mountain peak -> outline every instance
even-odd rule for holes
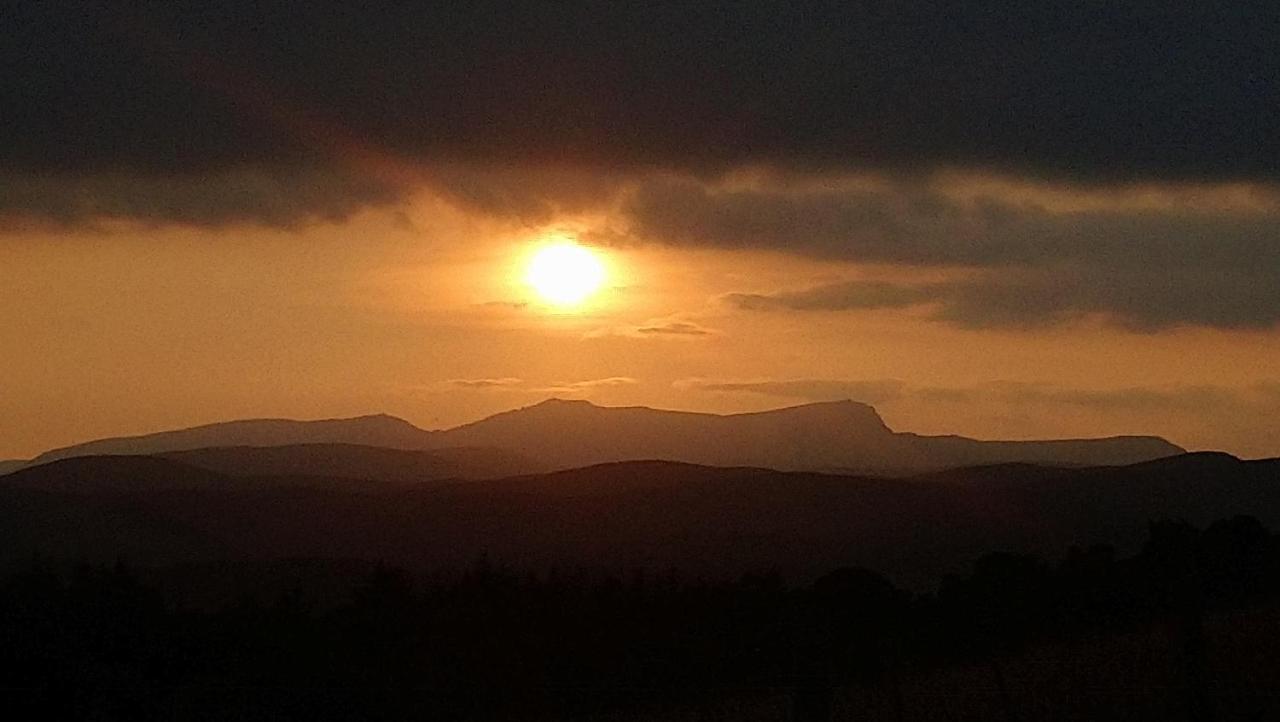
[[[874,407],[868,404],[848,399],[841,400],[822,401],[775,409],[756,413],[760,415],[787,416],[810,423],[830,424],[844,426],[852,426],[865,431],[888,434],[892,431]]]
[[[850,399],[840,399],[838,400],[816,401],[785,408],[798,409],[822,409],[851,411],[859,413],[863,413],[867,410],[875,411],[874,407],[870,404]]]
[[[323,422],[341,424],[341,423],[362,424],[362,423],[387,427],[408,427],[417,428],[414,424],[400,417],[384,413],[378,413],[346,418],[336,418],[323,420]]]
[[[583,408],[604,408],[584,399],[569,399],[557,397],[549,397],[549,398],[525,408],[529,409],[538,408],[574,407]]]

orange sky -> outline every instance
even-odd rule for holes
[[[1193,449],[1216,448],[1247,456],[1280,455],[1280,330],[1273,326],[1234,328],[1189,322],[1136,328],[1090,312],[1038,323],[978,325],[948,321],[932,301],[867,308],[754,310],[733,302],[731,294],[767,296],[853,281],[925,285],[972,277],[981,267],[840,257],[836,254],[660,239],[619,209],[626,183],[598,195],[579,190],[592,180],[567,175],[550,206],[517,213],[461,198],[454,186],[424,187],[405,203],[367,208],[345,218],[271,227],[249,223],[205,226],[114,220],[68,226],[12,221],[0,231],[0,344],[0,458],[23,457],[75,441],[246,417],[313,418],[387,412],[429,428],[452,425],[551,396],[731,413],[847,396],[873,403],[895,429],[993,439],[1154,433]],[[1082,190],[952,174],[933,181],[944,198],[978,193],[1059,213],[1101,208],[1139,213],[1206,207],[1222,213],[1275,211],[1277,195],[1265,189],[1234,186]],[[593,246],[610,270],[606,287],[573,313],[552,312],[533,297],[522,276],[531,249],[557,233]],[[741,172],[718,181],[712,192],[769,187],[795,193],[814,188],[854,192],[883,182],[873,178],[783,178]]]

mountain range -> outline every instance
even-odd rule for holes
[[[518,568],[676,569],[719,578],[767,568],[802,576],[845,565],[869,566],[922,589],[994,548],[1053,556],[1072,544],[1103,542],[1132,550],[1154,519],[1185,519],[1196,524],[1243,513],[1280,527],[1280,460],[1245,461],[1220,453],[1191,453],[1157,437],[1037,441],[990,441],[894,432],[869,405],[844,401],[725,416],[552,400],[454,428],[430,432],[385,415],[319,421],[245,420],[139,436],[105,439],[47,452],[0,476],[0,527],[6,530],[0,565],[38,558],[99,561],[126,559],[145,565],[272,563],[292,559],[392,563],[428,569],[460,569],[482,557]]]
[[[928,436],[892,431],[872,406],[852,401],[815,403],[754,413],[724,415],[660,410],[644,407],[601,407],[585,401],[553,399],[445,430],[423,430],[399,418],[383,415],[313,421],[274,419],[241,420],[137,436],[103,439],[49,451],[27,461],[6,462],[0,473],[67,458],[101,455],[152,455],[240,447],[240,451],[205,452],[176,457],[187,463],[215,470],[250,468],[253,472],[320,474],[329,468],[344,477],[354,472],[381,478],[411,474],[418,478],[483,478],[636,460],[660,460],[712,466],[744,466],[779,470],[904,475],[975,465],[1021,463],[1069,467],[1131,464],[1179,454],[1185,450],[1159,437],[1146,436],[1034,441],[985,441],[956,436]],[[287,452],[250,452],[261,447],[299,447]],[[373,448],[420,453],[416,456],[369,451]]]

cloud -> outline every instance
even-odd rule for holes
[[[540,385],[517,377],[480,378],[472,379],[452,379],[445,382],[446,385],[457,388],[481,391],[496,391],[539,394],[578,394],[603,389],[631,386],[639,383],[635,378],[619,376],[575,381],[559,381],[544,385]]]
[[[564,393],[569,394],[582,393],[598,389],[619,387],[635,385],[639,383],[636,379],[629,377],[609,377],[604,378],[570,382],[556,382],[544,388],[535,390],[541,393]]]
[[[673,386],[678,389],[704,392],[745,393],[817,401],[850,399],[872,404],[884,402],[899,397],[906,384],[897,380],[872,380],[868,381],[817,379],[757,380],[745,381],[693,378],[675,381]]]
[[[994,10],[980,3],[836,3],[817,8],[786,3],[730,4],[713,11],[699,4],[490,5],[381,4],[351,16],[348,2],[252,2],[131,4],[54,2],[8,4],[5,20],[22,38],[0,46],[0,105],[9,111],[0,129],[0,174],[24,182],[54,173],[91,179],[114,174],[141,180],[113,189],[93,185],[95,210],[151,218],[145,179],[195,179],[257,168],[274,177],[288,169],[323,167],[379,186],[377,194],[353,189],[347,203],[373,203],[419,182],[436,182],[466,202],[530,217],[597,202],[587,184],[566,178],[538,197],[493,177],[478,180],[455,167],[563,165],[588,169],[601,177],[656,169],[699,178],[750,165],[825,171],[859,169],[903,175],[952,166],[1092,183],[1139,179],[1276,181],[1280,176],[1279,56],[1280,10],[1269,0],[1235,2],[1017,3]],[[235,212],[203,213],[204,199],[171,197],[159,219],[280,218],[276,202],[324,217],[345,204],[289,186],[245,189]],[[10,207],[36,214],[67,209],[54,186],[11,200]]]
[[[989,192],[966,199],[942,183],[918,182],[882,185],[872,189],[859,187],[791,190],[783,177],[753,189],[680,180],[658,180],[637,188],[625,207],[636,235],[656,242],[709,248],[783,250],[818,258],[917,266],[1012,267],[1027,265],[1099,265],[1128,270],[1151,266],[1166,268],[1193,262],[1214,267],[1241,266],[1247,253],[1262,253],[1278,259],[1280,205],[1272,193],[1257,207],[1169,208],[1116,204],[1106,207],[1054,210],[1045,203],[1020,200],[1011,193]]]
[[[874,281],[851,281],[817,286],[798,291],[763,294],[732,293],[724,296],[725,301],[741,309],[759,311],[782,310],[806,310],[829,311],[868,310],[907,307],[930,301],[930,294],[927,287],[917,287]]]
[[[637,175],[634,169],[605,168],[550,161],[536,164],[524,163],[503,164],[493,163],[434,163],[422,172],[422,181],[446,200],[462,207],[482,214],[515,219],[531,224],[552,223],[559,215],[597,211],[614,204],[623,191],[635,182]],[[594,241],[618,241],[618,236],[608,237],[596,229]]]
[[[501,378],[457,379],[448,380],[446,383],[453,386],[470,389],[508,389],[522,386],[525,383],[523,379],[514,377],[503,377]]]
[[[1097,314],[1130,328],[1151,330],[1186,324],[1227,328],[1266,328],[1280,322],[1280,205],[1274,192],[1255,189],[1246,201],[1189,202],[1172,188],[1147,190],[1152,198],[1079,201],[1068,188],[1046,188],[1043,199],[1027,200],[1027,190],[995,190],[963,195],[942,181],[868,186],[788,188],[778,181],[744,189],[684,181],[667,181],[636,191],[629,206],[637,234],[657,242],[697,247],[776,250],[836,261],[949,271],[963,280],[921,285],[878,281],[847,281],[797,289],[729,294],[726,301],[745,310],[836,311],[886,309],[933,305],[938,319],[969,327],[1042,325]]]
[[[24,175],[11,172],[0,175],[0,215],[32,216],[68,226],[116,218],[142,219],[154,223],[179,223],[204,226],[221,226],[239,223],[252,223],[276,227],[290,227],[311,221],[344,219],[365,206],[390,204],[398,196],[381,184],[326,168],[239,168],[201,174],[156,175],[132,173],[79,174],[64,172]]]
[[[1138,330],[1183,325],[1264,329],[1280,320],[1280,115],[1271,111],[1280,101],[1280,7],[1263,0],[1232,3],[1020,3],[994,11],[976,4],[905,3],[885,13],[861,2],[819,8],[736,4],[720,13],[678,6],[505,7],[378,6],[353,19],[345,2],[175,2],[161,4],[19,3],[5,17],[24,39],[0,46],[0,106],[10,110],[0,128],[0,216],[87,225],[105,217],[214,226],[255,222],[280,227],[344,218],[367,206],[394,204],[425,188],[478,213],[541,223],[566,213],[608,215],[610,223],[587,236],[688,247],[779,251],[835,261],[974,271],[970,282],[926,287],[892,284],[792,289],[747,289],[729,300],[743,309],[934,308],[938,319],[970,327],[1040,325],[1097,314]],[[1260,203],[1218,208],[1185,194],[1164,205],[1066,205],[1012,192],[957,193],[934,182],[937,174],[961,171],[1081,192],[1139,187],[1246,187],[1258,191]],[[698,336],[696,328],[655,324],[632,329],[638,336]]]
[[[647,325],[636,328],[636,333],[643,335],[674,336],[702,336],[713,335],[713,331],[695,323],[687,321],[670,321],[653,325]]]
[[[477,307],[481,308],[509,310],[518,311],[529,307],[531,304],[526,301],[508,301],[496,300],[478,303]]]
[[[669,317],[649,320],[641,324],[628,326],[618,326],[596,329],[586,334],[586,338],[620,337],[658,339],[697,339],[718,335],[720,332],[690,320]]]
[[[1269,269],[1222,274],[1206,273],[1188,268],[1152,272],[1066,269],[1004,274],[991,273],[967,280],[925,284],[894,284],[882,282],[848,281],[768,294],[727,294],[724,301],[747,311],[850,311],[918,307],[925,308],[934,320],[965,328],[1031,328],[1100,316],[1133,331],[1152,332],[1172,327],[1193,325],[1232,329],[1267,329],[1280,322],[1280,272]]]

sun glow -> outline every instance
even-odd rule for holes
[[[604,264],[596,254],[588,249],[571,242],[558,242],[538,250],[531,259],[527,268],[525,280],[542,300],[556,307],[567,308],[579,306],[600,289],[605,280],[606,273]]]

